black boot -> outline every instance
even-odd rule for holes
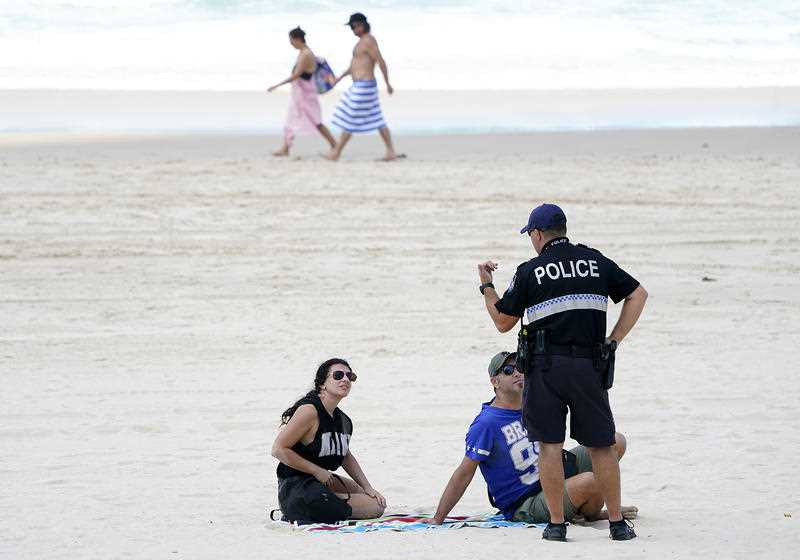
[[[622,541],[634,539],[637,536],[633,529],[633,524],[629,521],[623,518],[622,520],[609,522],[610,534],[610,538],[613,540]]]
[[[543,540],[559,541],[564,542],[567,540],[566,535],[567,531],[567,527],[566,523],[555,524],[553,523],[548,523],[547,527],[544,530],[542,536]]]

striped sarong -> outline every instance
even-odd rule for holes
[[[338,103],[332,119],[334,125],[349,133],[365,133],[386,127],[380,106],[377,84],[376,80],[366,80],[364,81],[354,81],[350,88],[342,95]]]

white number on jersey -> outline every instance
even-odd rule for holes
[[[538,470],[538,453],[539,455],[538,442],[534,444],[530,442],[527,438],[522,438],[509,448],[509,452],[512,458],[515,468],[519,471],[526,471],[533,465],[533,470],[524,474],[519,476],[520,481],[526,485],[532,485],[539,479]]]

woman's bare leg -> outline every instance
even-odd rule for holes
[[[353,480],[345,476],[335,475],[330,483],[329,488],[338,495],[343,493],[346,497],[346,493],[355,494],[364,494],[364,490]]]
[[[347,501],[352,510],[351,519],[369,519],[381,516],[385,510],[375,499],[365,494],[363,489],[356,483],[347,477],[337,475],[331,482],[330,487],[336,494],[340,498]]]
[[[335,139],[328,128],[324,124],[320,124],[316,126],[318,130],[326,140],[329,144],[333,151],[336,147],[336,143]]]
[[[272,155],[277,157],[288,156],[290,151],[290,145],[288,141],[284,139],[284,142],[281,148],[277,150],[272,152]]]

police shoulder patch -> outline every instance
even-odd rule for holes
[[[515,273],[510,282],[508,286],[506,292],[510,294],[513,290],[515,286],[517,277],[517,274]]]

